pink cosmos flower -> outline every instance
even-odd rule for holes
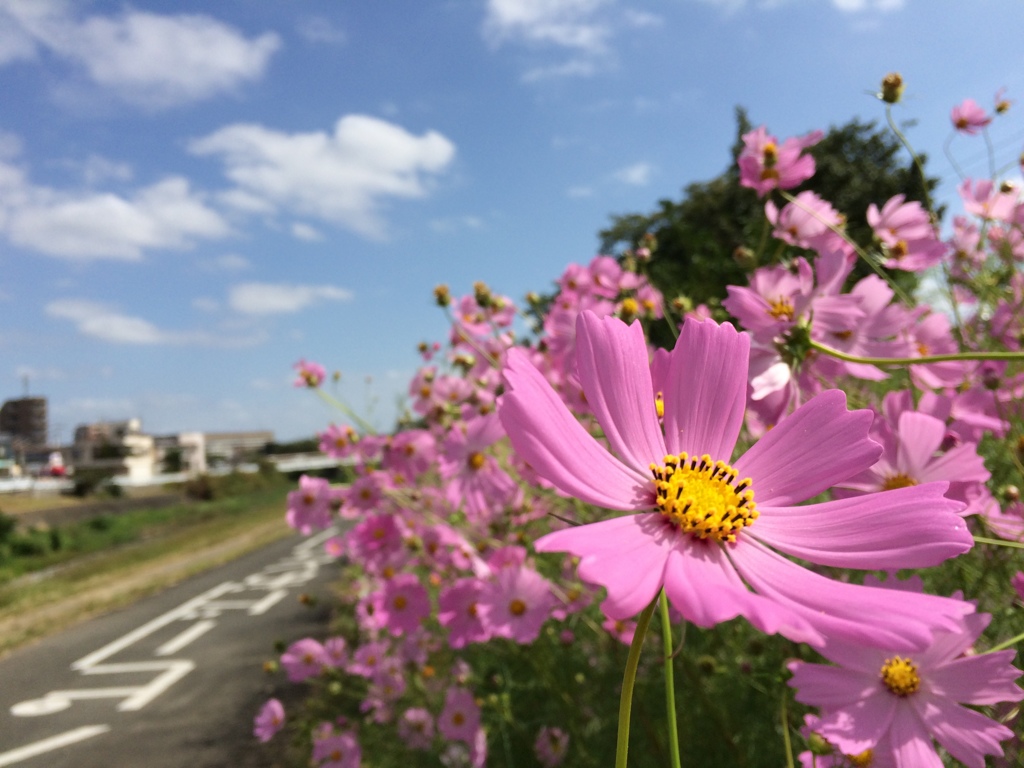
[[[297,376],[293,386],[300,387],[315,388],[320,386],[326,375],[325,368],[320,364],[302,359],[292,366],[297,372]]]
[[[1024,572],[1018,572],[1015,576],[1011,578],[1011,583],[1017,593],[1020,600],[1024,602]]]
[[[496,415],[492,413],[453,428],[444,442],[444,447],[439,460],[440,473],[446,481],[446,495],[454,507],[464,503],[468,515],[475,520],[488,520],[491,515],[503,511],[506,506],[515,506],[522,493],[516,483],[500,466],[495,458],[485,450],[503,436],[503,431]]]
[[[304,535],[309,535],[312,531],[326,529],[331,523],[331,488],[326,479],[302,475],[299,480],[299,489],[288,493],[286,519],[289,526],[300,531]]]
[[[290,645],[281,657],[281,662],[291,682],[301,682],[309,678],[319,675],[322,669],[331,662],[322,644],[312,638],[304,638]]]
[[[770,199],[765,206],[766,217],[774,227],[773,235],[780,240],[799,247],[814,249],[834,249],[841,246],[842,240],[830,227],[840,227],[843,221],[840,215],[830,204],[811,191],[803,191],[794,198],[795,202],[788,203],[780,211]]]
[[[446,693],[445,704],[437,724],[439,732],[447,739],[453,741],[462,741],[468,745],[473,745],[480,723],[480,710],[475,701],[473,694],[468,689],[452,686]]]
[[[349,732],[339,733],[331,732],[318,739],[314,739],[312,754],[312,759],[318,768],[359,768],[361,761],[361,747],[355,735]]]
[[[398,723],[398,734],[410,749],[429,750],[432,746],[434,734],[434,720],[428,710],[420,708],[410,708],[404,712]]]
[[[261,742],[265,743],[271,740],[283,727],[285,720],[285,712],[283,706],[277,698],[270,698],[260,709],[254,720],[254,736]]]
[[[822,718],[817,730],[844,753],[854,755],[870,748],[874,752],[888,750],[896,768],[943,768],[932,742],[933,737],[957,760],[972,768],[983,768],[986,755],[1002,755],[999,742],[1014,736],[1010,729],[961,704],[987,705],[1024,699],[1024,692],[1014,682],[1021,673],[1010,664],[1016,652],[1012,650],[973,655],[965,654],[992,618],[984,613],[964,617],[958,631],[937,630],[932,645],[917,653],[905,654],[902,649],[883,649],[855,645],[831,639],[819,651],[838,667],[794,661],[788,665],[793,675],[788,684],[797,689],[797,701],[822,708]]]
[[[393,634],[399,635],[405,633],[413,632],[430,613],[430,602],[428,593],[414,574],[407,573],[398,575],[386,581],[375,611],[385,627]]]
[[[354,453],[360,437],[350,425],[342,426],[331,424],[323,433],[319,433],[319,449],[324,453],[330,456],[340,458],[346,458]]]
[[[539,731],[534,744],[535,755],[544,768],[555,768],[563,762],[568,751],[569,735],[559,727],[544,726]]]
[[[483,582],[476,578],[464,578],[456,581],[440,593],[438,620],[449,631],[448,642],[453,649],[459,649],[470,643],[483,642],[490,638],[490,632],[484,625],[480,615],[479,602],[483,587]]]
[[[951,110],[951,120],[955,129],[960,132],[969,135],[976,135],[993,120],[973,99],[968,98]]]
[[[776,137],[767,133],[765,126],[760,126],[742,137],[744,148],[738,159],[741,186],[753,188],[760,197],[774,188],[787,189],[797,186],[815,174],[815,163],[812,156],[802,154],[804,150],[820,141],[824,135],[821,131],[815,131],[800,138],[791,137],[780,145]]]
[[[749,339],[730,326],[686,321],[661,381],[653,381],[641,325],[582,313],[577,328],[579,374],[589,402],[613,452],[609,452],[572,415],[522,351],[511,350],[505,372],[507,390],[499,404],[500,416],[516,452],[560,490],[595,506],[636,513],[551,533],[535,542],[537,551],[566,551],[580,557],[580,577],[607,589],[603,610],[610,618],[628,619],[650,603],[662,587],[681,616],[705,628],[741,615],[764,632],[784,634],[797,641],[819,641],[823,633],[840,634],[861,643],[928,645],[937,615],[946,627],[971,607],[927,594],[895,597],[887,590],[832,581],[795,564],[775,551],[830,566],[880,569],[929,566],[971,548],[973,541],[957,513],[963,505],[943,498],[944,482],[819,504],[794,506],[873,464],[882,448],[868,438],[870,412],[847,412],[844,393],[832,389],[813,398],[781,422],[733,464],[729,464],[744,417]],[[664,392],[664,418],[659,420],[653,392]]]
[[[520,644],[529,644],[538,637],[543,624],[550,614],[555,602],[549,581],[532,569],[525,566],[504,567],[495,573],[493,580],[484,587],[479,600],[483,623],[493,636],[509,638]]]

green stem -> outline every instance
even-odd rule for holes
[[[983,652],[984,653],[990,653],[1000,651],[1011,647],[1024,640],[1024,632]]]
[[[956,353],[903,358],[862,357],[848,354],[812,340],[809,342],[813,348],[832,357],[848,362],[881,365],[889,364],[908,365],[926,364],[951,361],[978,361],[989,360],[1012,361],[1024,361],[1024,352],[984,352]]]
[[[784,689],[781,700],[781,709],[782,729],[786,755],[787,768],[795,768],[791,738],[789,730],[788,713],[787,700],[788,696],[788,692]]]
[[[655,597],[639,616],[636,630],[630,647],[623,679],[620,701],[615,768],[627,768],[628,748],[632,702],[632,697],[641,649],[658,599]]]
[[[922,190],[925,201],[926,207],[934,217],[935,213],[930,197],[928,189],[928,180],[925,174],[924,168],[919,156],[914,150],[909,141],[893,119],[891,105],[887,103],[885,110],[887,122],[890,128],[911,156],[914,164],[920,176],[922,185]]]
[[[675,695],[673,660],[673,638],[667,596],[663,588],[660,595],[660,617],[662,626],[667,717],[668,721],[669,743],[672,768],[681,768]]]
[[[993,539],[985,537],[974,536],[974,541],[978,543],[1020,549],[1024,550],[1024,542],[1011,541],[999,539]]]
[[[376,430],[368,423],[343,402],[334,396],[329,394],[319,387],[314,388],[314,390],[320,398],[333,407],[337,408],[363,429],[368,434],[376,434]]]

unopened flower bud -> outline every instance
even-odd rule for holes
[[[896,72],[891,72],[882,79],[880,98],[885,102],[891,104],[899,103],[902,97],[904,89],[904,82],[900,74]]]
[[[640,244],[641,247],[646,249],[652,253],[657,250],[658,244],[656,236],[652,233],[647,232],[641,237]]]
[[[753,250],[744,246],[738,246],[733,253],[733,258],[740,267],[745,270],[753,270],[757,265],[757,257]]]
[[[671,305],[674,311],[679,314],[684,314],[693,310],[693,302],[688,296],[680,295],[671,300]]]
[[[488,308],[492,302],[492,295],[490,290],[486,283],[478,281],[474,283],[474,297],[478,305],[482,308]]]
[[[434,288],[434,295],[437,305],[441,307],[448,307],[451,303],[451,297],[449,287],[444,284],[440,284]]]
[[[628,297],[621,302],[619,310],[619,316],[624,322],[628,323],[635,319],[639,311],[639,305],[635,299]]]
[[[1020,500],[1021,496],[1019,488],[1014,485],[1005,485],[1000,491],[1001,498],[1006,502],[1012,503]]]
[[[634,256],[638,262],[643,263],[650,261],[652,254],[651,249],[642,246],[636,249]]]
[[[812,754],[819,756],[825,756],[833,753],[833,747],[818,733],[812,732],[807,739],[807,744]]]
[[[536,306],[541,303],[541,299],[540,295],[535,292],[530,291],[526,296],[525,299],[527,303],[531,306]]]

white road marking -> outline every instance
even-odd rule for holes
[[[85,726],[50,737],[0,754],[0,768],[14,764],[48,752],[53,751],[107,732],[112,729],[107,725],[96,725],[94,726]]]
[[[200,621],[192,625],[175,637],[158,647],[155,652],[155,656],[168,656],[176,653],[191,643],[216,626],[216,622],[209,620],[204,621]]]

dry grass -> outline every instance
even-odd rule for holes
[[[160,537],[87,557],[44,575],[37,574],[22,578],[0,591],[0,658],[33,641],[166,588],[196,574],[230,561],[288,535],[280,499],[256,505],[247,515],[210,519]]]

